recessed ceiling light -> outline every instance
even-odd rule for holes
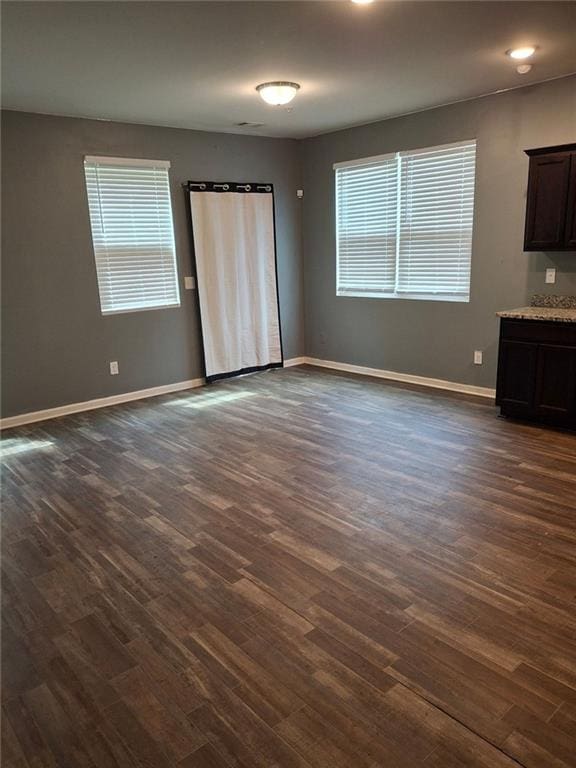
[[[298,83],[283,81],[273,81],[258,85],[256,89],[263,100],[268,104],[276,106],[284,105],[292,101],[300,87]]]
[[[370,4],[374,1],[372,0],[352,0],[353,3],[356,4],[364,5],[366,4]]]
[[[512,49],[511,49],[506,52],[509,57],[516,60],[521,60],[529,58],[535,53],[536,47],[534,46],[526,46]]]

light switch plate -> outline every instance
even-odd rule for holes
[[[195,288],[195,278],[191,276],[185,276],[184,280],[185,284],[185,289],[190,290],[196,289]]]
[[[478,365],[482,365],[483,363],[483,355],[482,351],[478,350],[474,350],[474,364]]]
[[[118,375],[119,373],[119,366],[117,361],[111,361],[109,365],[110,365],[110,374],[113,375]]]
[[[546,268],[546,273],[545,282],[548,284],[554,284],[556,281],[556,269],[554,268],[548,268],[547,270]]]

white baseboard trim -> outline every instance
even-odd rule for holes
[[[205,379],[199,378],[175,383],[61,406],[0,419],[0,430],[16,427],[82,412],[199,387],[204,385]],[[494,389],[391,371],[302,356],[284,361],[284,367],[308,365],[417,385],[467,394],[494,400],[495,394]]]
[[[391,371],[314,358],[303,358],[304,364],[385,379],[466,394],[491,399],[495,399],[495,389],[454,382],[450,381]]]
[[[111,406],[124,403],[203,386],[205,382],[204,378],[199,378],[161,386],[75,403],[68,404],[48,409],[20,414],[15,416],[0,419],[0,430],[16,427],[82,412]],[[284,361],[284,367],[289,367],[306,364],[308,358],[304,357],[288,359]]]
[[[205,382],[203,378],[199,378],[175,383],[91,400],[82,402],[69,404],[49,409],[26,413],[6,418],[0,420],[0,429],[6,429],[91,410],[103,408],[110,406],[185,390],[202,386]]]
[[[307,364],[309,358],[303,357],[292,358],[284,361],[284,367],[289,367]]]

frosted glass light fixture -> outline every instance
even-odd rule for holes
[[[292,101],[300,87],[297,83],[285,81],[275,81],[259,84],[256,89],[263,100],[270,105],[279,106],[287,104]]]
[[[509,57],[516,60],[523,60],[529,58],[534,54],[536,50],[535,46],[526,46],[512,49],[511,49],[506,52]]]

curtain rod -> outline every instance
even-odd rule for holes
[[[249,192],[268,193],[273,193],[273,184],[251,182],[247,183],[227,182],[189,181],[182,184],[184,188],[191,192],[193,191],[200,192],[208,191],[213,192],[238,192],[245,193]]]

